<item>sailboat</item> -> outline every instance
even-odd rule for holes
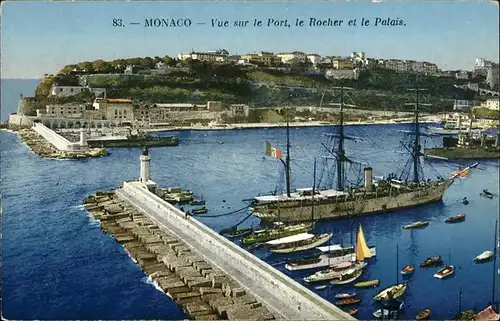
[[[304,278],[304,281],[309,283],[336,279],[340,282],[335,281],[331,284],[347,284],[342,282],[350,281],[346,283],[352,282],[361,275],[360,271],[368,264],[364,260],[372,257],[372,253],[367,245],[361,225],[359,225],[359,229],[357,235],[357,240],[355,252],[355,262],[348,261],[333,265],[331,265],[329,269],[322,270]]]
[[[406,290],[408,286],[407,283],[398,283],[399,277],[399,269],[398,267],[399,263],[398,256],[399,250],[397,244],[396,253],[396,280],[397,284],[394,285],[386,288],[382,290],[374,296],[374,300],[380,301],[385,300],[394,300],[398,298],[403,295]]]
[[[353,138],[344,134],[343,114],[344,100],[344,87],[340,87],[340,112],[339,135],[331,135],[338,138],[338,144],[336,148],[327,148],[329,153],[333,154],[336,164],[336,174],[337,184],[336,189],[322,189],[315,191],[315,197],[320,200],[315,206],[315,219],[335,219],[362,216],[373,213],[381,213],[441,201],[445,192],[454,181],[455,177],[446,179],[440,178],[434,181],[424,179],[421,168],[420,158],[424,155],[421,151],[419,119],[419,89],[417,88],[417,101],[415,105],[415,138],[411,147],[404,146],[410,153],[413,166],[413,178],[408,182],[409,171],[405,178],[406,168],[397,180],[396,175],[392,174],[386,179],[382,179],[374,182],[372,178],[372,168],[367,166],[364,170],[364,186],[346,187],[345,162],[354,163],[345,155],[344,140]],[[312,206],[311,188],[298,189],[291,192],[289,150],[290,145],[289,136],[289,124],[287,119],[286,125],[287,131],[287,144],[286,161],[282,160],[281,151],[267,144],[267,154],[279,159],[285,167],[286,189],[286,194],[259,196],[253,198],[251,208],[254,215],[265,221],[299,222],[309,220],[311,216]]]

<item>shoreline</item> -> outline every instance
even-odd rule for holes
[[[200,125],[184,126],[169,126],[154,128],[143,128],[142,131],[147,132],[159,132],[182,131],[210,131],[231,130],[254,129],[260,129],[281,128],[286,127],[284,123],[280,122],[278,123],[244,123],[224,124],[224,126],[204,126]],[[379,120],[381,121],[352,121],[343,123],[346,126],[375,125],[410,124],[414,121]],[[322,122],[291,122],[289,127],[326,127],[339,125],[335,123],[320,121]],[[429,124],[438,123],[441,121],[436,119],[432,120],[420,121],[421,124]]]

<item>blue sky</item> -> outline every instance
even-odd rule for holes
[[[318,53],[322,55],[347,55],[354,51],[364,51],[368,57],[424,60],[433,62],[443,69],[471,69],[475,59],[481,56],[498,62],[499,50],[499,22],[498,5],[490,2],[461,2],[449,1],[408,3],[387,0],[376,3],[356,1],[318,2],[173,2],[35,2],[11,1],[2,3],[1,36],[1,78],[39,78],[45,73],[55,73],[66,64],[99,59],[110,60],[120,58],[169,55],[174,57],[180,52],[195,50],[201,51],[225,48],[232,53],[244,53],[262,50],[275,52],[295,50]],[[288,19],[291,24],[298,18],[305,20],[306,26],[289,28],[247,27],[211,28],[211,19],[230,20],[251,20],[261,18],[266,23],[268,18]],[[169,18],[189,18],[194,24],[188,28],[143,28],[144,20],[152,17]],[[360,27],[360,20],[364,17],[372,22],[377,18],[403,19],[406,27]],[[343,19],[343,25],[339,27],[308,27],[310,17],[321,19]],[[121,18],[125,23],[140,22],[141,26],[112,27],[112,18]],[[347,21],[357,18],[358,27],[348,27]],[[207,25],[196,25],[204,21]]]

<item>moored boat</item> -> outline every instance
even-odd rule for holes
[[[341,276],[345,272],[351,269],[361,270],[368,264],[364,262],[344,262],[332,266],[328,269],[322,270],[304,278],[303,280],[308,283],[320,282],[323,281],[328,281]]]
[[[484,252],[474,258],[474,262],[479,263],[487,262],[488,261],[494,257],[494,252],[490,251],[484,251]]]
[[[286,226],[282,224],[278,224],[278,227],[273,229],[263,230],[256,231],[242,240],[242,245],[250,245],[258,243],[262,243],[273,240],[306,232],[310,231],[314,228],[315,224],[313,223],[301,223],[299,224]]]
[[[347,299],[345,299],[337,301],[335,304],[335,305],[340,306],[350,305],[359,303],[360,301],[361,303],[361,299],[351,298]]]
[[[202,208],[198,208],[191,210],[192,215],[193,214],[203,214],[208,212],[208,209],[205,207],[200,207]]]
[[[374,279],[376,280],[371,280],[367,281],[359,282],[355,284],[354,283],[354,287],[362,288],[369,287],[375,287],[379,285],[380,281],[379,279]]]
[[[352,316],[353,315],[357,314],[358,310],[359,309],[351,309],[345,312],[349,313],[348,314]]]
[[[434,274],[434,277],[441,279],[445,278],[453,274],[454,272],[454,266],[452,265],[447,265]]]
[[[414,265],[411,264],[406,266],[401,270],[401,274],[404,275],[409,275],[413,273],[415,269]]]
[[[430,315],[431,313],[431,309],[429,308],[425,308],[425,309],[419,312],[416,317],[416,320],[423,320],[427,319]]]
[[[227,238],[232,239],[240,237],[243,237],[248,235],[252,233],[253,231],[253,229],[251,228],[246,228],[248,229],[243,229],[234,231],[227,234]]]
[[[194,200],[189,203],[191,205],[205,205],[206,201],[202,200]]]
[[[276,253],[289,253],[302,251],[311,249],[321,245],[329,241],[333,234],[326,233],[317,235],[305,233],[300,234],[279,239],[267,242],[267,244],[273,246],[271,249],[271,252]]]
[[[401,296],[403,295],[407,288],[407,284],[405,283],[401,283],[389,287],[382,290],[376,295],[374,296],[374,300],[380,301],[381,300],[396,299]]]
[[[500,320],[500,313],[496,312],[491,304],[488,307],[478,313],[474,316],[474,320],[479,321],[487,321],[485,320],[492,321],[496,321]]]
[[[348,284],[353,282],[361,276],[363,271],[362,269],[357,269],[353,268],[341,273],[337,278],[333,279],[330,283],[333,285],[341,285]]]
[[[355,292],[351,292],[353,293],[340,293],[335,295],[335,298],[338,299],[343,299],[355,297],[358,294]]]
[[[315,287],[316,290],[321,290],[326,288],[328,286],[324,285],[319,286]]]
[[[410,224],[403,226],[403,229],[410,229],[419,228],[423,228],[429,225],[429,223],[425,221],[417,221],[419,222],[414,222]]]
[[[434,257],[429,257],[425,260],[420,263],[420,267],[424,267],[437,266],[442,264],[443,262],[441,256],[432,256]]]
[[[445,223],[452,223],[463,222],[465,219],[465,214],[458,214],[458,215],[451,217],[445,220]]]
[[[470,310],[466,310],[459,313],[452,318],[452,320],[474,320],[474,318],[476,314],[476,310],[474,309],[468,309]]]

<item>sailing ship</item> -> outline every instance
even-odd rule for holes
[[[368,167],[364,168],[364,186],[350,187],[346,186],[345,162],[353,163],[345,154],[344,145],[344,139],[353,139],[344,134],[343,116],[344,98],[344,86],[340,91],[340,114],[339,135],[331,135],[339,138],[337,148],[327,148],[329,153],[333,154],[336,161],[336,176],[337,184],[336,189],[324,189],[316,190],[315,186],[311,188],[298,189],[292,193],[290,175],[290,145],[288,116],[286,122],[286,156],[284,161],[280,150],[266,143],[266,155],[279,159],[285,168],[286,194],[280,195],[269,195],[253,197],[251,208],[254,215],[265,221],[305,221],[310,219],[313,206],[315,210],[314,215],[316,219],[337,219],[376,213],[381,213],[441,201],[445,192],[453,182],[453,178],[445,179],[441,178],[435,181],[424,180],[420,159],[423,154],[421,150],[419,118],[419,91],[417,87],[417,101],[415,105],[415,137],[411,147],[404,146],[410,152],[413,166],[413,179],[408,181],[409,171],[403,170],[398,180],[394,174],[385,179],[381,179],[374,182],[372,178],[372,168]]]
[[[272,245],[271,252],[276,253],[290,253],[308,250],[321,245],[329,241],[333,234],[326,233],[317,235],[306,233],[298,234],[279,239],[266,242],[267,245]]]
[[[325,267],[345,262],[351,262],[356,260],[355,246],[343,247],[340,245],[332,245],[328,246],[319,247],[316,249],[324,253],[322,254],[296,260],[290,261],[285,265],[286,269],[291,271],[311,269]],[[370,253],[370,257],[376,256],[376,246],[367,246]],[[361,225],[358,234],[361,233],[364,241],[364,234]]]

